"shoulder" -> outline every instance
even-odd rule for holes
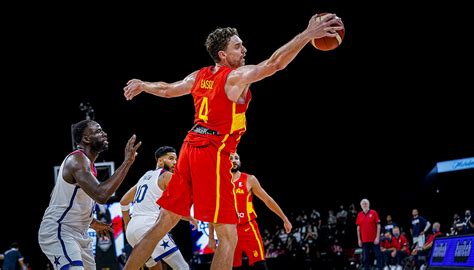
[[[65,158],[65,167],[72,168],[78,167],[82,167],[85,164],[89,164],[90,162],[89,158],[83,153],[79,151],[75,151],[71,153]]]
[[[169,181],[170,181],[173,174],[173,173],[170,172],[165,170],[162,170],[160,173],[159,178],[158,176],[158,181],[164,181],[165,183],[165,185],[167,185]]]
[[[258,180],[254,175],[250,174],[246,174],[247,176],[247,183],[252,184],[252,185],[255,184],[259,184],[259,181]]]

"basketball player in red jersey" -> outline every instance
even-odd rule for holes
[[[255,176],[240,172],[241,162],[238,153],[234,153],[229,157],[233,165],[232,170],[233,180],[237,202],[237,207],[239,218],[239,222],[237,226],[238,239],[237,246],[234,253],[233,267],[237,268],[242,266],[242,252],[245,252],[249,260],[249,265],[261,270],[267,269],[265,258],[265,253],[262,238],[256,220],[257,215],[254,210],[252,199],[254,194],[265,203],[265,205],[282,219],[286,232],[291,233],[292,225],[282,210],[270,195],[263,189]],[[216,248],[216,241],[214,238],[214,226],[209,222],[209,246],[212,250]]]
[[[192,94],[195,108],[195,124],[186,137],[181,149],[179,159],[169,186],[157,203],[163,208],[160,217],[155,225],[135,247],[124,269],[137,269],[146,261],[159,240],[178,223],[180,216],[189,216],[191,204],[194,204],[195,218],[215,224],[215,229],[220,241],[210,269],[231,269],[232,261],[229,259],[233,253],[237,243],[236,226],[238,219],[236,212],[232,181],[230,153],[235,152],[238,143],[246,128],[245,112],[251,98],[249,85],[270,76],[283,69],[292,61],[305,45],[315,38],[337,35],[336,31],[342,29],[342,22],[334,13],[321,20],[316,20],[316,14],[311,18],[306,29],[276,51],[271,57],[256,65],[245,65],[245,55],[247,51],[235,28],[218,28],[208,36],[205,45],[210,55],[215,62],[214,66],[205,67],[192,73],[182,80],[173,83],[157,82],[146,82],[136,79],[130,80],[124,90],[124,95],[128,101],[143,92],[168,98]]]

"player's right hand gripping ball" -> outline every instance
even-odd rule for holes
[[[332,50],[336,48],[341,44],[344,37],[345,29],[344,27],[342,30],[337,31],[337,36],[335,37],[323,37],[318,39],[314,39],[310,42],[315,48],[323,51],[327,51]],[[316,18],[316,20],[322,21],[325,17],[330,15],[327,13],[320,13]],[[337,26],[335,25],[330,25],[333,26]]]

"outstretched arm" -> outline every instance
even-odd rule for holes
[[[128,190],[126,194],[122,197],[120,201],[121,209],[125,227],[123,228],[126,230],[130,221],[130,216],[129,212],[130,206],[132,203],[137,189],[137,185],[135,185],[129,190]]]
[[[337,36],[337,31],[343,29],[341,20],[334,14],[327,15],[321,20],[316,20],[317,14],[310,19],[310,20],[307,28],[301,33],[297,35],[290,41],[275,51],[271,57],[257,65],[246,65],[238,68],[230,73],[226,85],[226,93],[230,100],[237,102],[238,99],[249,84],[261,80],[274,74],[278,71],[284,69],[296,56],[308,42],[315,38],[327,37],[333,37]]]
[[[63,177],[68,179],[73,178],[78,185],[94,200],[101,204],[105,204],[107,201],[118,188],[127,174],[129,169],[133,163],[137,154],[137,150],[141,143],[141,142],[135,144],[136,138],[134,134],[129,140],[125,148],[125,155],[124,162],[120,165],[112,176],[103,182],[99,182],[90,170],[90,161],[83,155],[72,155],[66,160],[65,169],[63,172]]]
[[[130,100],[142,92],[149,93],[160,97],[169,98],[181,96],[185,95],[190,93],[195,81],[196,76],[199,71],[195,71],[182,80],[173,83],[159,82],[148,82],[142,81],[138,79],[133,79],[127,82],[127,84],[124,88],[124,95],[126,100]]]
[[[249,188],[253,194],[254,194],[265,203],[266,206],[281,218],[284,223],[284,226],[287,233],[290,233],[292,228],[292,224],[291,223],[286,216],[283,211],[280,207],[274,200],[261,186],[259,182],[256,177],[252,175],[253,176],[249,176],[248,181]]]

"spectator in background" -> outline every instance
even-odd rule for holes
[[[344,251],[342,247],[337,238],[336,237],[333,241],[332,245],[330,247],[330,255],[332,259],[334,266],[334,268],[335,270],[344,269],[345,261],[346,260],[345,258]]]
[[[386,224],[384,226],[384,232],[390,231],[388,232],[393,233],[392,230],[393,228],[397,226],[397,224],[392,220],[392,216],[390,214],[386,216]]]
[[[392,255],[396,260],[397,270],[401,270],[402,268],[402,260],[408,256],[410,255],[409,245],[408,241],[405,236],[401,235],[399,227],[394,227],[393,230],[393,236],[392,241],[394,245],[395,249],[395,251]]]
[[[340,211],[336,213],[336,218],[338,222],[344,222],[346,221],[348,216],[348,212],[345,210],[343,205],[340,205]]]
[[[425,241],[425,234],[429,229],[431,225],[431,223],[427,220],[424,217],[420,216],[417,209],[413,209],[412,211],[412,215],[413,217],[411,223],[412,223],[412,227],[410,230],[413,239],[413,243],[417,245],[418,247],[422,247],[424,245]]]
[[[319,230],[322,222],[321,218],[321,214],[315,209],[313,209],[310,215],[310,218],[313,223],[316,224],[316,225]]]
[[[453,219],[452,226],[450,229],[451,236],[452,235],[457,235],[462,234],[464,228],[464,224],[459,215],[460,214],[455,213],[453,216]]]
[[[469,234],[474,233],[474,224],[471,219],[471,212],[468,208],[465,212],[464,225],[464,226],[463,234]]]
[[[379,244],[380,240],[380,233],[381,229],[380,220],[378,214],[375,210],[370,209],[370,203],[368,199],[363,199],[360,203],[362,210],[358,214],[356,221],[357,229],[357,234],[359,247],[362,247],[363,251],[363,265],[366,270],[370,269],[370,250],[373,250],[375,254],[377,263],[377,268],[382,270],[382,264],[383,260]]]
[[[396,256],[395,255],[396,249],[394,244],[395,240],[395,239],[392,235],[391,231],[385,231],[384,234],[383,238],[381,241],[380,245],[380,249],[383,255],[384,260],[383,265],[384,263],[384,270],[388,270],[391,263],[391,258]]]
[[[10,245],[10,249],[5,252],[4,254],[0,254],[0,259],[4,260],[3,261],[2,270],[15,270],[19,268],[17,267],[21,267],[22,270],[26,270],[27,269],[25,264],[23,260],[24,259],[20,252],[19,251],[19,245],[15,242]]]
[[[336,215],[335,217],[334,212],[333,210],[329,210],[328,213],[327,223],[328,227],[330,230],[335,228],[337,220]]]
[[[436,222],[434,222],[432,230],[432,234],[429,235],[425,244],[421,247],[417,247],[412,251],[412,255],[414,256],[416,267],[418,268],[420,265],[419,257],[421,256],[425,256],[426,257],[430,255],[432,246],[434,239],[442,234],[440,231],[440,223]]]

